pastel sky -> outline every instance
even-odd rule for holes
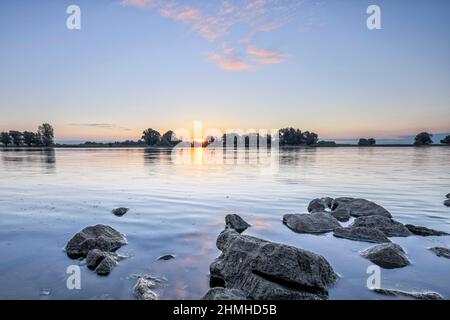
[[[149,127],[162,131],[179,128],[192,129],[194,120],[202,120],[205,127],[222,129],[233,128],[276,128],[292,126],[317,132],[321,138],[390,137],[414,134],[420,131],[450,132],[450,1],[446,0],[319,0],[59,0],[24,1],[0,1],[0,130],[34,130],[42,121],[54,124],[57,140],[108,140],[139,139],[143,129]],[[66,7],[76,3],[81,9],[81,30],[67,30],[66,25]],[[367,8],[372,3],[381,7],[382,30],[369,30],[366,26]]]

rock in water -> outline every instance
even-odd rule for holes
[[[448,199],[444,201],[444,205],[450,207],[450,199]]]
[[[105,252],[113,252],[127,243],[125,236],[109,226],[101,225],[97,225],[95,226],[90,226],[85,228],[74,236],[67,244],[65,249],[68,256],[73,259],[82,258],[86,257],[89,251],[94,249],[98,249]]]
[[[109,255],[108,255],[104,257],[104,258],[95,269],[95,271],[98,275],[105,276],[111,273],[111,272],[117,264],[116,260],[112,257]]]
[[[127,213],[129,210],[129,208],[119,207],[121,208],[117,208],[113,210],[112,211],[113,214],[120,217]]]
[[[156,260],[170,260],[175,258],[175,256],[170,254],[168,254],[166,255],[161,256]]]
[[[217,283],[222,283],[228,289],[238,289],[244,292],[248,298],[257,300],[266,299],[324,299],[328,298],[327,288],[336,282],[337,276],[330,264],[321,256],[308,251],[285,245],[274,243],[250,236],[242,235],[231,229],[225,229],[219,236],[217,240],[217,247],[223,252],[210,266],[211,277],[222,280]]]
[[[389,296],[402,296],[411,298],[419,300],[443,300],[443,298],[439,293],[427,291],[421,292],[408,292],[399,290],[391,289],[373,289],[373,291],[379,294],[381,294]]]
[[[313,200],[309,203],[308,208],[307,207],[308,212],[314,212],[318,211],[321,212],[325,210],[327,208],[331,208],[331,207],[333,200],[332,198],[326,197],[324,198],[318,198]]]
[[[446,198],[450,199],[450,194],[449,192],[446,196]]]
[[[388,243],[369,248],[361,252],[361,255],[380,267],[388,269],[400,268],[411,264],[407,257],[402,247],[397,244],[392,243]]]
[[[241,233],[251,226],[237,214],[230,214],[225,217],[225,222],[227,227],[235,230],[240,233]]]
[[[89,269],[94,270],[107,255],[108,254],[98,249],[94,249],[89,251],[86,257],[86,264]]]
[[[379,215],[387,217],[391,217],[391,215],[386,209],[375,203],[365,199],[345,198],[338,198],[333,200],[332,210],[342,209],[346,209],[349,211],[350,215],[354,217]]]
[[[439,257],[443,257],[449,259],[450,259],[450,249],[441,247],[434,247],[429,249]]]
[[[245,293],[243,291],[236,289],[225,289],[227,288],[215,287],[217,288],[212,288],[208,290],[208,292],[200,299],[203,300],[248,300]]]
[[[287,226],[292,230],[299,233],[323,233],[332,231],[337,228],[341,227],[337,219],[325,212],[314,212],[310,214],[287,214],[283,216],[283,223]]]
[[[350,214],[348,209],[342,208],[344,209],[339,209],[333,210],[330,214],[339,221],[341,222],[345,222],[349,221],[350,217]]]
[[[416,235],[425,236],[440,236],[449,235],[448,233],[431,229],[424,227],[407,224],[407,225],[404,226],[412,233]]]
[[[413,234],[401,223],[390,218],[382,216],[363,216],[355,219],[351,227],[362,227],[373,228],[377,229],[381,231],[388,237],[407,237]]]
[[[157,300],[157,294],[151,290],[155,287],[155,283],[150,280],[143,277],[139,277],[137,282],[133,290],[134,296],[139,300]]]
[[[343,238],[351,240],[368,242],[379,243],[386,243],[391,241],[384,235],[384,233],[379,230],[365,227],[348,227],[346,228],[339,228],[335,229],[333,235],[336,237]]]

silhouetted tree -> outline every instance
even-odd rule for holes
[[[444,139],[440,141],[442,144],[446,144],[450,145],[450,135],[447,135]]]
[[[0,142],[6,147],[13,142],[12,141],[12,140],[8,132],[4,132],[0,133]]]
[[[14,145],[19,146],[21,145],[22,141],[22,133],[18,131],[12,130],[10,130],[9,133],[10,136]]]
[[[302,133],[300,129],[288,128],[284,128],[279,130],[280,145],[289,145],[293,146],[298,145],[311,145],[316,144],[318,140],[318,136],[316,133],[307,131]]]
[[[54,131],[53,127],[49,124],[47,123],[45,123],[38,127],[38,135],[39,135],[43,146],[47,147],[52,146],[54,142],[53,143],[54,135]]]
[[[414,145],[419,145],[417,146],[424,145],[428,145],[433,143],[432,139],[431,139],[433,135],[426,132],[422,132],[417,135],[416,134]]]
[[[359,139],[358,145],[363,146],[371,146],[376,144],[376,140],[374,138],[364,139],[366,138],[363,138]]]
[[[318,141],[318,135],[316,133],[307,131],[303,133],[303,135],[305,139],[307,145],[312,145],[317,143]]]
[[[180,140],[176,137],[175,133],[171,130],[170,130],[165,133],[164,134],[161,138],[160,144],[164,146],[174,146],[180,142]]]
[[[24,131],[22,135],[23,135],[23,140],[24,144],[28,146],[29,147],[36,143],[36,134],[34,132]]]
[[[150,128],[149,128],[144,131],[143,130],[143,134],[142,139],[149,145],[155,145],[160,142],[161,138],[161,136],[159,132]]]

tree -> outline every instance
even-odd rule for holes
[[[6,147],[13,142],[12,141],[12,140],[8,132],[4,132],[0,133],[0,142],[4,144],[5,148]]]
[[[42,144],[43,145],[47,147],[53,145],[54,133],[53,127],[49,124],[47,123],[45,123],[38,127],[38,135],[40,136]]]
[[[36,134],[32,132],[26,131],[24,131],[22,135],[23,135],[23,140],[24,144],[28,146],[29,147],[36,143]]]
[[[442,144],[446,144],[450,145],[450,135],[447,135],[444,139],[440,141]]]
[[[305,139],[307,145],[312,145],[317,143],[318,141],[318,135],[316,133],[312,132],[306,131],[303,135]]]
[[[161,138],[160,144],[166,146],[174,146],[180,142],[180,140],[176,137],[175,133],[171,130],[170,130],[165,133],[164,134]]]
[[[161,136],[159,132],[150,128],[149,128],[144,131],[143,130],[143,134],[142,139],[149,145],[155,145],[160,142],[161,138]]]
[[[10,130],[9,133],[10,136],[14,145],[19,146],[21,145],[22,141],[22,133],[18,131],[12,130]]]
[[[422,132],[417,135],[416,134],[414,145],[420,146],[421,145],[428,145],[433,143],[432,139],[433,135],[426,132]]]
[[[358,145],[363,146],[371,146],[376,144],[376,140],[373,138],[365,139],[367,138],[363,138],[359,139]]]
[[[298,145],[312,145],[317,143],[318,139],[318,135],[313,132],[305,131],[303,134],[300,129],[288,128],[284,128],[279,130],[279,136],[280,142],[279,140],[280,145],[289,145],[293,146]]]

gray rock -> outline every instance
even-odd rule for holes
[[[406,224],[405,227],[412,233],[416,235],[425,236],[440,236],[449,235],[448,233],[431,229],[425,227],[417,226],[409,224]]]
[[[318,211],[321,212],[325,210],[327,208],[331,208],[331,207],[333,200],[332,198],[326,197],[324,198],[318,198],[313,200],[309,203],[308,208],[307,207],[308,212],[314,212]]]
[[[112,257],[110,255],[106,255],[101,261],[95,269],[95,271],[98,275],[105,276],[111,273],[111,272],[115,267],[117,264],[116,260]]]
[[[391,269],[404,267],[411,264],[407,257],[402,247],[397,244],[391,243],[374,246],[361,252],[362,256],[368,259],[375,264],[383,268]]]
[[[229,289],[218,287],[214,288],[212,288],[208,290],[208,292],[200,299],[203,300],[248,300],[246,295],[242,290],[234,289]]]
[[[166,255],[161,256],[156,260],[170,260],[175,258],[175,256],[170,254],[168,254]]]
[[[89,251],[86,257],[86,264],[89,269],[94,270],[97,268],[97,267],[101,262],[107,255],[108,254],[98,249],[94,249]]]
[[[450,199],[448,199],[444,201],[444,205],[450,207]]]
[[[373,289],[373,291],[379,294],[381,294],[389,296],[402,296],[419,300],[443,300],[443,297],[438,293],[429,291],[419,292],[408,292],[399,290],[391,289]]]
[[[373,228],[377,229],[381,231],[388,237],[407,237],[413,234],[401,223],[390,218],[382,216],[363,216],[355,219],[351,226],[354,227],[362,227]]]
[[[348,209],[350,215],[354,217],[367,216],[378,215],[382,216],[391,217],[391,215],[386,209],[379,205],[373,202],[369,201],[365,199],[347,198],[338,198],[334,200],[332,210],[341,209]]]
[[[330,212],[331,215],[339,221],[341,222],[345,222],[349,221],[350,217],[350,214],[348,209],[343,208],[341,209],[337,209]]]
[[[377,229],[368,228],[364,227],[349,227],[345,228],[339,228],[335,229],[333,235],[336,237],[343,238],[351,240],[368,242],[377,243],[386,243],[391,241],[384,235],[384,233]]]
[[[219,236],[217,240],[217,247],[223,252],[210,266],[211,277],[219,279],[225,288],[242,290],[248,298],[257,300],[268,299],[314,299],[325,299],[329,296],[326,288],[334,284],[338,277],[329,263],[321,256],[311,252],[286,245],[274,243],[246,235],[242,235],[231,229],[225,229]]]
[[[143,277],[139,277],[136,284],[133,289],[133,292],[136,299],[141,300],[157,300],[157,294],[152,290],[155,286],[155,283],[149,279],[147,279]]]
[[[446,198],[450,199],[450,194],[449,192],[446,196]]]
[[[323,233],[332,231],[337,228],[341,227],[337,219],[327,213],[323,212],[313,212],[310,214],[287,214],[283,216],[283,223],[292,230],[299,233]]]
[[[230,214],[225,217],[225,222],[227,227],[235,230],[240,233],[241,233],[251,226],[237,214]]]
[[[120,217],[127,213],[129,210],[129,208],[119,207],[121,208],[117,208],[113,210],[112,211],[113,214]]]
[[[101,225],[98,225],[85,228],[74,236],[67,244],[65,249],[68,256],[73,259],[82,258],[86,257],[89,251],[96,249],[106,252],[113,252],[127,243],[125,236],[109,226]]]
[[[429,249],[439,257],[443,257],[449,259],[450,259],[450,249],[441,247],[434,247]]]

